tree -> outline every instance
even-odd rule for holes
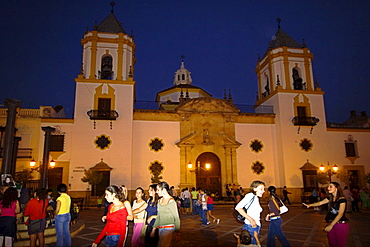
[[[318,172],[316,178],[317,183],[318,183],[322,185],[328,184],[330,181],[329,177],[326,173]]]
[[[93,186],[94,190],[94,195],[96,195],[96,185],[100,183],[102,181],[103,177],[103,175],[102,174],[97,172],[96,170],[92,170],[90,167],[87,171],[85,168],[84,172],[84,176],[81,179],[82,182],[87,183],[92,186]]]
[[[366,174],[365,177],[366,183],[370,184],[370,172]]]
[[[22,183],[23,186],[25,186],[27,182],[31,180],[32,178],[33,180],[32,171],[33,170],[26,168],[21,171],[15,173],[15,181]]]

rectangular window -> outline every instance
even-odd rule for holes
[[[101,118],[109,118],[111,113],[110,114],[111,108],[111,99],[109,98],[99,98],[98,101],[98,117]]]
[[[356,149],[355,144],[356,143],[345,143],[346,155],[346,157],[357,157]]]
[[[51,135],[50,147],[50,151],[64,151],[64,135]]]
[[[306,113],[306,107],[299,106],[298,105],[297,110],[298,117],[306,117],[307,116]]]
[[[316,180],[317,176],[317,171],[315,170],[304,170],[302,171],[304,186],[304,192],[312,192],[314,188],[318,188]]]

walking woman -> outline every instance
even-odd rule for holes
[[[158,244],[159,239],[158,236],[158,229],[155,230],[154,238],[150,236],[153,229],[153,226],[156,220],[157,216],[157,210],[158,212],[157,206],[159,198],[157,192],[156,194],[156,189],[157,185],[155,184],[151,184],[148,191],[149,195],[149,198],[147,202],[146,212],[147,214],[146,224],[148,225],[147,228],[145,238],[145,246],[150,247],[156,247]]]
[[[127,220],[133,220],[133,216],[130,203],[126,201],[126,197],[122,189],[114,185],[111,185],[106,188],[105,193],[105,199],[111,204],[109,205],[107,215],[102,217],[102,221],[106,223],[103,229],[92,245],[92,247],[96,247],[101,241],[105,236],[105,243],[107,247],[120,247],[124,246],[125,241],[127,233]]]
[[[71,203],[71,199],[69,195],[65,192],[67,192],[67,186],[64,184],[59,184],[57,187],[57,191],[60,195],[57,199],[56,203],[55,218],[55,225],[57,241],[56,244],[57,247],[62,246],[71,246],[71,239],[69,227],[71,219],[70,210]]]
[[[277,236],[280,242],[283,247],[289,247],[291,246],[285,235],[282,230],[282,220],[280,216],[280,211],[281,201],[279,197],[277,196],[276,191],[276,187],[272,186],[268,186],[268,191],[270,195],[268,204],[269,212],[266,217],[265,219],[266,221],[270,221],[270,223],[268,231],[268,238],[267,247],[275,247],[275,235]]]
[[[210,222],[211,218],[213,219],[213,223],[216,223],[218,225],[220,221],[220,219],[219,219],[213,215],[212,214],[213,209],[214,211],[213,199],[211,195],[210,191],[207,190],[206,193],[207,209],[206,214],[208,222]]]
[[[13,243],[16,236],[16,216],[20,211],[20,205],[17,199],[18,195],[17,191],[14,187],[10,187],[5,190],[2,200],[0,202],[0,246],[7,246],[13,246]]]
[[[178,212],[176,203],[173,197],[169,193],[169,185],[165,182],[159,182],[157,186],[157,192],[159,197],[162,197],[157,205],[158,207],[158,212],[157,217],[152,230],[151,237],[154,237],[155,233],[155,229],[159,228],[159,238],[158,247],[167,247],[171,245],[172,238],[174,233],[176,233],[175,239],[176,241],[180,240],[180,220]]]
[[[328,236],[329,246],[334,247],[346,247],[346,241],[349,230],[348,220],[345,215],[346,205],[346,200],[338,182],[331,182],[328,187],[329,197],[319,202],[311,204],[302,204],[308,208],[318,206],[326,204],[330,204],[329,205],[328,219],[330,224],[326,226],[325,231],[328,232]]]
[[[136,190],[136,200],[133,201],[132,210],[132,211],[134,218],[134,223],[132,239],[131,243],[132,247],[142,247],[144,246],[144,242],[140,239],[140,233],[145,221],[145,216],[147,204],[144,199],[145,196],[143,188],[139,187]]]
[[[247,230],[250,232],[252,241],[251,240],[251,244],[260,244],[258,235],[261,227],[260,215],[263,210],[259,202],[259,198],[264,194],[265,190],[265,183],[257,180],[252,182],[250,186],[251,188],[251,192],[245,195],[243,199],[237,204],[235,208],[241,215],[245,217],[244,225],[242,230]]]
[[[29,216],[27,227],[28,227],[28,234],[30,238],[30,247],[35,247],[37,239],[39,243],[39,247],[44,247],[44,232],[46,225],[46,210],[48,206],[47,193],[46,189],[42,188],[41,189],[37,189],[35,193],[35,197],[28,202],[24,214],[25,216]]]

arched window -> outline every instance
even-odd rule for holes
[[[302,83],[303,81],[299,74],[298,70],[295,68],[293,68],[292,71],[293,82],[294,90],[303,90],[303,83]]]
[[[103,79],[112,79],[113,74],[112,67],[112,60],[113,60],[111,56],[110,55],[106,55],[102,57],[101,68],[101,74],[100,78]]]
[[[180,75],[178,75],[178,81],[180,81]]]
[[[185,74],[182,74],[182,80],[185,80]]]

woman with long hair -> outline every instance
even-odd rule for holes
[[[20,211],[20,205],[17,199],[18,198],[18,194],[17,190],[13,187],[8,187],[4,192],[2,200],[0,202],[0,247],[4,242],[5,246],[13,246],[13,243],[16,236],[16,216]]]
[[[328,231],[328,236],[329,246],[334,247],[346,247],[346,241],[349,230],[348,220],[345,215],[346,205],[346,200],[340,186],[338,182],[331,182],[328,186],[329,197],[319,202],[311,204],[302,204],[308,208],[311,207],[320,206],[328,203],[328,209],[329,207],[327,218],[330,224],[324,228],[327,233]]]
[[[159,238],[158,247],[167,247],[171,245],[172,238],[174,233],[177,233],[175,238],[177,242],[180,238],[180,220],[178,212],[176,203],[173,197],[169,193],[170,189],[168,184],[165,182],[159,182],[157,186],[157,192],[159,197],[161,197],[158,204],[157,203],[158,209],[158,214],[151,233],[151,237],[154,237],[156,228],[158,228]]]
[[[40,189],[37,189],[35,193],[35,197],[28,202],[24,214],[25,216],[29,216],[27,225],[28,229],[28,234],[30,238],[30,247],[35,247],[37,239],[40,247],[44,247],[44,231],[46,227],[46,216],[47,216],[46,212],[48,205],[47,195],[47,191],[44,187]]]
[[[291,246],[285,235],[282,230],[282,220],[280,216],[280,207],[283,206],[280,198],[277,196],[276,191],[276,187],[272,186],[269,186],[268,189],[269,195],[270,193],[268,205],[269,211],[265,219],[266,221],[270,221],[270,223],[268,231],[268,239],[267,246],[270,247],[274,247],[275,245],[275,235],[277,236],[280,242],[283,247],[289,247]]]
[[[145,219],[145,209],[147,204],[145,200],[144,201],[145,196],[143,188],[139,187],[138,187],[135,194],[137,198],[133,201],[132,210],[134,218],[134,223],[132,239],[131,243],[132,247],[143,247],[145,242],[141,241],[140,236],[141,230],[144,225]]]
[[[133,219],[130,203],[126,200],[126,196],[124,193],[122,188],[114,185],[109,185],[105,190],[105,199],[111,204],[109,205],[107,215],[102,217],[102,221],[106,223],[103,229],[92,245],[92,247],[96,247],[101,241],[105,236],[105,243],[107,247],[120,247],[124,246],[125,241],[127,233],[127,225],[126,221]]]
[[[146,219],[147,228],[145,238],[145,246],[152,247],[156,247],[158,244],[158,239],[159,241],[158,234],[158,229],[155,230],[154,238],[150,236],[150,235],[157,217],[157,210],[158,212],[157,206],[159,198],[158,194],[156,192],[156,184],[151,184],[153,185],[150,185],[148,190],[149,198],[147,201],[146,214],[147,212],[147,221]]]
[[[245,195],[243,199],[235,206],[235,210],[237,210],[241,215],[245,217],[244,224],[242,230],[248,230],[250,233],[252,239],[251,244],[260,244],[258,235],[261,227],[260,215],[263,210],[259,202],[259,198],[264,194],[265,190],[265,183],[257,180],[252,182],[250,186],[251,192]]]

